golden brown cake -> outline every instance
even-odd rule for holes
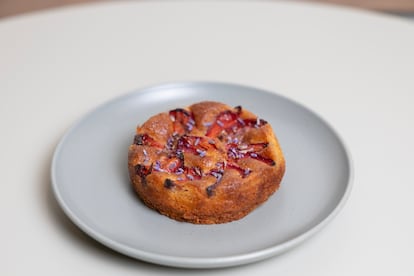
[[[221,103],[207,101],[194,104],[186,108],[179,108],[153,116],[137,128],[133,144],[129,147],[128,160],[129,173],[134,188],[138,195],[147,206],[175,220],[201,224],[212,224],[229,222],[242,218],[266,200],[278,189],[285,170],[285,161],[277,140],[269,123],[239,106],[234,108]]]

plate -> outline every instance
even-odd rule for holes
[[[313,235],[330,221],[344,205],[351,188],[352,169],[349,154],[340,137],[327,123],[313,112],[301,105],[277,94],[254,88],[232,84],[203,82],[186,82],[159,85],[130,93],[112,100],[100,106],[85,116],[66,133],[55,150],[51,168],[51,175],[53,190],[58,202],[66,214],[76,225],[90,236],[110,248],[123,254],[148,262],[169,266],[192,268],[207,268],[233,266],[253,262],[274,256],[294,247]],[[233,106],[241,105],[271,123],[286,157],[286,172],[279,190],[267,201],[243,219],[230,223],[215,225],[196,225],[172,220],[146,207],[138,198],[130,185],[127,167],[127,150],[133,139],[136,126],[155,114],[178,107],[183,107],[202,100],[211,100],[223,102]]]

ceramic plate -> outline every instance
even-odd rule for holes
[[[71,128],[63,137],[56,149],[52,163],[51,173],[53,190],[60,205],[68,216],[76,225],[93,238],[116,251],[138,259],[162,265],[192,268],[207,268],[231,266],[253,262],[279,254],[297,245],[314,234],[330,221],[342,207],[350,191],[352,170],[349,155],[342,141],[331,127],[317,115],[303,106],[277,94],[249,87],[221,83],[192,82],[188,83],[173,83],[143,89],[117,98],[102,105],[88,114]],[[152,115],[178,107],[184,107],[202,100],[220,101],[233,106],[241,105],[271,123],[286,157],[286,173],[282,181],[280,190],[265,203],[241,220],[221,225],[197,225],[174,221],[146,207],[136,196],[130,185],[127,167],[127,147],[132,143],[136,126],[144,122]]]

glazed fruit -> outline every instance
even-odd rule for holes
[[[137,194],[147,206],[175,220],[201,224],[224,223],[239,219],[245,216],[266,200],[278,189],[285,170],[285,161],[277,140],[269,123],[239,106],[234,108],[222,103],[206,101],[194,104],[186,108],[179,108],[155,115],[137,128],[133,143],[129,148],[128,165],[131,181]]]

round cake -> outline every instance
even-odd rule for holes
[[[245,216],[266,200],[278,189],[285,170],[285,162],[281,149],[269,123],[239,106],[233,108],[223,103],[204,101],[185,108],[179,108],[155,115],[137,128],[133,143],[129,148],[128,157],[128,165],[131,182],[137,194],[147,206],[173,219],[198,224],[217,224],[237,220]]]

